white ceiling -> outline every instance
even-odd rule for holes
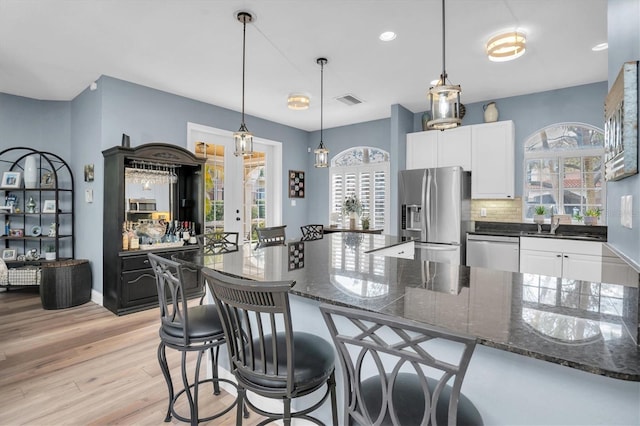
[[[389,117],[391,104],[400,104],[415,113],[428,109],[426,94],[432,80],[437,78],[442,70],[441,1],[435,0],[77,0],[0,0],[0,92],[44,100],[72,100],[102,74],[238,111],[241,107],[242,25],[236,19],[236,11],[247,10],[256,16],[255,22],[247,25],[247,41],[245,113],[309,131],[320,128],[320,70],[316,57],[328,57],[324,75],[324,128]],[[607,0],[447,0],[446,5],[446,67],[451,83],[462,85],[462,103],[470,103],[607,80],[607,51],[591,52],[593,45],[606,41]],[[513,62],[490,63],[483,51],[485,41],[498,30],[520,28],[528,35],[526,55]],[[310,94],[312,107],[304,112],[286,109],[287,94],[299,91]],[[334,98],[350,93],[365,103],[349,107]],[[377,36],[387,29],[398,33],[396,40],[383,44]],[[246,123],[251,131],[251,117]]]

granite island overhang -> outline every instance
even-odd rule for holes
[[[229,274],[257,280],[293,280],[292,294],[321,302],[361,308],[430,324],[476,337],[482,345],[617,379],[640,382],[640,348],[638,344],[638,288],[610,283],[587,282],[532,274],[522,274],[424,261],[417,249],[412,259],[386,256],[384,248],[402,243],[396,236],[336,233],[315,241],[289,241],[286,245],[254,250],[252,246],[241,246],[238,251],[221,255],[201,255],[190,253],[176,255],[176,259],[199,266],[206,266]]]

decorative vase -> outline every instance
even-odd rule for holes
[[[355,212],[351,212],[349,218],[349,229],[356,229],[357,214]]]
[[[30,155],[25,158],[24,173],[24,180],[25,188],[30,189],[37,188],[38,180],[37,160],[35,155]]]
[[[484,105],[483,104],[484,116],[484,122],[487,123],[491,122],[495,122],[497,121],[499,116],[499,112],[498,110],[495,102],[490,102]]]
[[[48,260],[56,260],[56,252],[45,252],[45,259]]]
[[[431,119],[430,113],[427,111],[428,112],[424,112],[422,116],[422,130],[425,131],[429,130],[427,124]]]
[[[369,219],[363,219],[361,222],[363,231],[364,230],[368,230],[369,228]]]
[[[539,215],[535,214],[533,217],[533,219],[534,223],[539,224],[543,224],[545,219],[545,215]]]
[[[36,204],[33,198],[34,197],[30,197],[26,205],[26,212],[29,213],[35,213],[35,210]]]
[[[598,218],[594,216],[586,216],[583,218],[584,224],[585,225],[590,226],[597,225],[598,221]]]

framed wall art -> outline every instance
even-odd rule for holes
[[[10,171],[3,173],[2,181],[0,186],[3,188],[21,188],[21,172],[16,172]]]
[[[305,190],[305,172],[303,171],[289,170],[289,198],[304,198]]]
[[[638,94],[639,61],[624,63],[605,100],[605,180],[610,181],[619,180],[638,173]]]

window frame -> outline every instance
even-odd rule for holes
[[[358,146],[349,148],[335,155],[331,161],[329,171],[329,218],[334,213],[340,212],[343,202],[345,196],[350,195],[345,186],[346,181],[345,176],[353,174],[356,178],[355,185],[355,192],[361,202],[365,201],[360,198],[361,190],[360,184],[362,174],[369,174],[371,177],[371,187],[369,200],[366,201],[369,208],[367,213],[370,218],[370,225],[372,229],[377,229],[381,227],[380,221],[375,219],[375,215],[371,211],[375,205],[375,173],[383,173],[384,177],[383,206],[383,222],[382,227],[384,233],[389,233],[390,223],[390,168],[389,153],[378,147],[364,146]],[[358,151],[371,150],[375,150],[383,154],[384,161],[369,162],[361,161],[359,163],[348,165],[343,165],[337,164],[339,160],[351,153],[355,155]],[[338,201],[334,193],[334,175],[342,175],[342,199]]]
[[[565,158],[580,158],[581,166],[584,165],[584,159],[590,157],[601,157],[600,170],[602,186],[596,187],[600,192],[601,203],[596,205],[581,202],[580,214],[584,215],[584,209],[598,205],[603,213],[606,209],[606,183],[604,179],[605,150],[604,143],[604,131],[596,126],[578,122],[560,122],[543,127],[534,132],[524,139],[523,145],[523,165],[522,220],[526,223],[533,222],[533,217],[528,218],[527,214],[529,206],[528,200],[529,196],[528,179],[528,163],[537,160],[541,161],[550,160],[555,160],[557,164],[558,184],[557,188],[549,188],[549,192],[554,191],[555,205],[557,211],[564,212],[565,208],[564,191]],[[539,150],[532,151],[527,148],[537,142],[538,134],[553,128],[567,126],[582,127],[600,134],[603,145],[585,148]],[[580,191],[587,191],[592,188],[584,186],[584,174],[594,172],[582,170]],[[602,221],[604,225],[606,215],[602,214]],[[549,211],[546,216],[549,217]]]

